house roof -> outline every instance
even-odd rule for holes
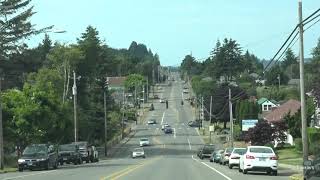
[[[109,86],[123,86],[124,84],[125,79],[126,81],[126,77],[107,77],[107,79]]]
[[[277,101],[272,99],[272,100],[269,101],[276,105],[279,104]]]
[[[287,114],[294,115],[300,108],[300,102],[292,99],[288,101],[272,111],[263,118],[269,122],[277,122],[282,120]]]
[[[269,99],[266,98],[261,98],[256,102],[260,105],[262,104]]]

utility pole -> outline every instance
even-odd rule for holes
[[[210,96],[210,111],[209,120],[211,124],[212,118],[212,96]]]
[[[204,100],[202,95],[201,100],[201,127],[203,127],[204,113]]]
[[[146,91],[147,91],[146,95],[147,93],[146,98],[146,102],[148,102],[149,94],[149,89],[148,91],[149,85],[148,76],[147,78],[147,86]]]
[[[4,154],[3,149],[4,151],[3,136],[3,126],[2,123],[3,125],[2,121],[3,123],[2,116],[2,103],[1,99],[2,100],[1,96],[2,82],[3,79],[0,74],[0,169],[3,170],[4,168]]]
[[[73,72],[73,76],[74,82],[73,87],[74,103],[74,142],[77,142],[77,137],[78,139],[77,134],[77,93],[76,78],[76,74],[74,70]]]
[[[300,88],[301,108],[301,116],[302,132],[303,152],[303,159],[306,160],[308,159],[308,154],[309,150],[308,147],[307,128],[306,114],[305,105],[305,99],[304,80],[304,48],[303,31],[304,33],[303,27],[302,6],[302,2],[303,1],[299,0],[299,9],[298,7],[299,15],[299,22],[300,48]]]
[[[104,133],[105,137],[104,138],[105,154],[105,157],[107,157],[107,113],[106,98],[106,92],[108,89],[109,80],[107,77],[106,83],[104,89],[104,131],[105,129]]]
[[[136,108],[137,102],[137,86],[135,82],[135,94],[134,105]]]
[[[145,96],[145,87],[143,83],[142,87],[143,85],[143,92],[142,90],[143,96],[143,104],[142,105],[143,109],[142,113],[144,114],[144,110]]]
[[[280,80],[281,82],[280,78],[280,74],[278,74],[278,87],[280,91]]]
[[[158,83],[160,83],[160,65],[158,65]]]
[[[123,97],[122,108],[123,110],[122,114],[121,129],[121,137],[123,140],[124,136],[124,122],[125,108],[125,91],[123,88]]]
[[[231,93],[231,88],[229,88],[229,105],[230,121],[230,144],[232,148],[233,146],[233,117],[232,108]]]

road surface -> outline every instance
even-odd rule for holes
[[[168,98],[170,107],[166,109],[165,104],[158,101],[154,101],[155,110],[147,113],[147,119],[153,118],[157,120],[157,125],[146,125],[145,123],[137,125],[135,135],[125,144],[119,148],[112,158],[92,164],[84,164],[77,166],[72,165],[60,166],[58,170],[38,171],[28,171],[4,174],[0,174],[0,180],[7,180],[19,179],[32,180],[103,180],[107,179],[140,180],[146,179],[147,180],[199,180],[203,179],[230,180],[272,180],[287,179],[292,172],[285,169],[279,169],[277,177],[273,176],[269,176],[263,173],[252,173],[245,175],[239,173],[237,167],[231,170],[225,166],[211,163],[207,160],[201,160],[196,157],[196,151],[203,143],[196,128],[191,128],[187,126],[187,122],[193,120],[193,113],[190,104],[185,101],[184,105],[181,105],[183,83],[180,81],[174,81],[171,86],[164,86],[158,96]],[[151,145],[144,148],[146,153],[146,159],[131,159],[130,152],[132,149],[139,146],[139,139],[143,137],[149,138]],[[169,123],[174,129],[174,133],[171,135],[164,134],[161,129],[161,123]]]

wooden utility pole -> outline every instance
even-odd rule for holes
[[[233,115],[232,108],[231,93],[231,88],[229,88],[229,108],[230,124],[230,144],[232,148],[233,146]]]
[[[3,126],[2,123],[3,125],[2,121],[3,123],[2,116],[2,103],[1,99],[2,100],[1,96],[2,82],[3,79],[2,78],[0,74],[0,169],[3,170],[4,168],[4,153],[3,149],[4,151],[3,136]]]
[[[301,114],[302,132],[303,152],[303,159],[306,160],[308,159],[308,150],[309,152],[308,146],[307,127],[306,115],[305,104],[305,99],[304,80],[304,48],[303,31],[304,33],[303,27],[302,8],[302,2],[303,1],[299,0],[299,6],[298,10],[299,14],[299,25],[300,53],[300,64],[299,62],[300,68],[300,88],[301,108]]]

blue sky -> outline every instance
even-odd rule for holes
[[[218,39],[231,38],[237,40],[242,47],[249,50],[260,58],[269,59],[273,56],[286,38],[298,22],[298,0],[111,0],[33,0],[34,9],[37,13],[31,18],[37,28],[53,25],[58,29],[68,31],[64,34],[50,34],[52,39],[67,43],[75,42],[88,25],[96,27],[100,34],[101,39],[108,45],[115,48],[127,48],[133,40],[145,44],[160,56],[161,65],[179,65],[186,54],[192,53],[197,59],[202,59],[207,57]],[[305,56],[310,56],[311,49],[315,46],[320,35],[320,22],[305,32]],[[305,18],[320,7],[320,0],[303,0],[303,13]],[[30,44],[34,45],[39,43],[44,36],[32,37]],[[298,54],[297,43],[294,47],[294,52]]]

